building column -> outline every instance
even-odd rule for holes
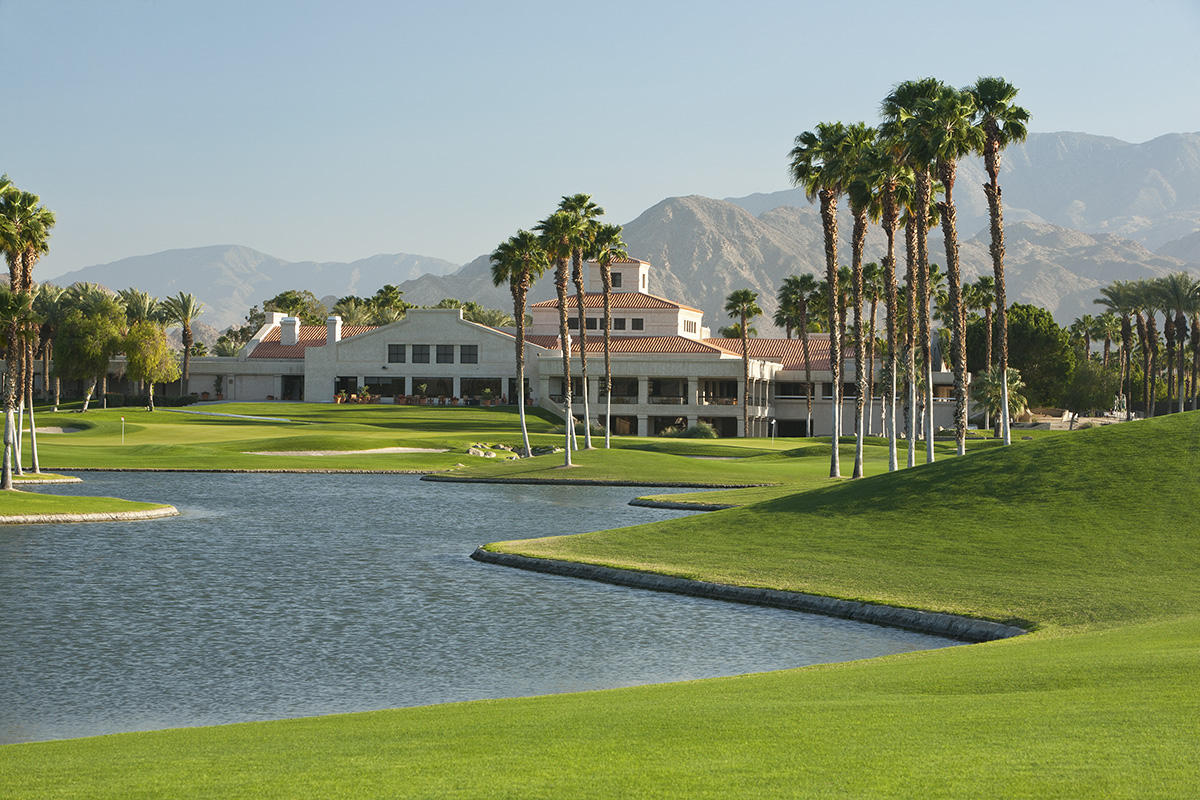
[[[637,414],[637,435],[644,437],[649,435],[648,431],[649,427],[648,422],[648,415],[642,414]]]
[[[457,375],[452,378],[452,396],[461,398],[462,395],[461,390],[461,378]]]
[[[688,377],[686,390],[685,403],[689,406],[695,406],[699,405],[699,378]]]
[[[638,405],[647,405],[649,402],[649,380],[648,376],[638,376]],[[647,434],[639,434],[643,435]]]

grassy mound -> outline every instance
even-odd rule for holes
[[[133,512],[164,508],[163,504],[139,502],[107,497],[62,496],[50,494],[21,491],[0,492],[0,518],[17,516]]]
[[[502,550],[651,569],[714,580],[810,591],[1029,622],[1040,632],[1000,642],[734,678],[587,693],[0,747],[0,783],[12,797],[293,797],[972,797],[1193,797],[1200,768],[1197,721],[1200,717],[1200,564],[1200,414],[1194,413],[1045,439],[686,520],[574,537],[505,543]]]

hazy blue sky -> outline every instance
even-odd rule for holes
[[[795,135],[824,119],[875,121],[878,102],[896,81],[931,74],[961,86],[984,74],[1001,74],[1018,86],[1035,131],[1074,130],[1141,142],[1167,132],[1200,131],[1200,4],[1196,0],[1052,2],[671,2],[537,3],[453,2],[167,2],[0,0],[0,48],[5,62],[0,168],[59,214],[59,223],[39,273],[45,277],[90,264],[176,247],[238,242],[287,259],[350,260],[381,252],[410,252],[465,262],[548,213],[562,194],[589,191],[616,222],[626,222],[664,197],[694,193],[722,197],[788,188],[785,155]]]

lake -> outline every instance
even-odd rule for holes
[[[116,496],[175,504],[183,516],[156,521],[0,527],[0,743],[357,711],[455,701],[575,691],[763,671],[951,645],[953,640],[820,616],[639,590],[482,564],[468,558],[474,547],[490,541],[595,530],[662,520],[688,513],[628,506],[637,488],[439,483],[404,475],[81,473],[85,483],[42,487],[48,493]]]

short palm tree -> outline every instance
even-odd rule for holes
[[[814,388],[811,375],[809,340],[809,308],[818,291],[818,282],[812,274],[807,273],[802,275],[794,275],[786,277],[779,293],[781,308],[786,305],[790,310],[788,320],[794,321],[801,340],[801,349],[805,372],[806,394],[806,437],[812,437],[812,403]]]
[[[797,136],[790,157],[789,173],[794,184],[803,187],[809,200],[819,199],[825,250],[828,319],[831,341],[830,353],[833,391],[832,404],[832,437],[830,477],[840,477],[839,444],[842,386],[841,361],[842,349],[837,248],[837,206],[839,198],[847,191],[850,180],[845,154],[847,130],[843,122],[819,123],[814,131],[807,131]]]
[[[758,294],[748,289],[739,289],[731,293],[726,299],[725,310],[729,316],[739,320],[740,338],[742,346],[744,386],[743,402],[743,414],[744,436],[748,438],[751,434],[749,419],[749,407],[751,398],[748,344],[749,332],[749,322],[764,313],[757,302]]]
[[[1184,340],[1187,334],[1187,316],[1200,306],[1200,282],[1184,272],[1176,272],[1154,281],[1157,297],[1166,317],[1165,331],[1168,348],[1168,387],[1171,385],[1170,375],[1173,362],[1176,367],[1179,387],[1177,391],[1179,412],[1184,411],[1184,394],[1183,385],[1185,349]],[[1178,338],[1177,354],[1175,345]],[[1170,397],[1170,389],[1168,388],[1168,400]]]
[[[1007,303],[1004,259],[1005,251],[1002,201],[998,179],[1002,150],[1011,143],[1024,141],[1027,135],[1028,111],[1014,104],[1018,89],[1000,77],[980,77],[973,86],[968,88],[974,99],[976,111],[974,123],[983,133],[982,155],[989,182],[983,186],[989,207],[990,229],[990,252],[993,264],[997,331],[999,335],[999,365],[1002,371],[1008,369]],[[1011,444],[1009,404],[1001,404],[1001,435],[1005,445]],[[1006,384],[1000,388],[1007,390]]]
[[[189,377],[191,350],[194,339],[192,329],[192,325],[203,310],[203,305],[193,294],[181,292],[177,295],[166,299],[162,303],[164,318],[167,322],[182,325],[182,340],[184,352],[182,375],[180,379],[180,397],[185,393]]]
[[[538,237],[530,231],[521,230],[499,245],[491,255],[493,284],[498,285],[507,282],[513,299],[513,312],[517,330],[515,345],[516,371],[516,387],[520,424],[525,457],[532,455],[526,422],[524,376],[525,314],[528,293],[532,283],[548,269],[549,261]]]
[[[612,379],[611,356],[611,337],[612,317],[611,312],[612,278],[612,263],[628,258],[626,247],[621,237],[622,226],[604,224],[597,228],[593,244],[595,257],[600,266],[603,295],[603,328],[605,383],[605,449],[611,448],[611,391]]]
[[[1137,287],[1132,281],[1116,281],[1100,289],[1101,297],[1093,301],[1108,309],[1108,313],[1120,316],[1120,355],[1121,389],[1127,420],[1131,417],[1132,411],[1129,399],[1132,392],[1131,381],[1131,361],[1133,341],[1133,330],[1132,317],[1137,308]]]
[[[975,395],[976,402],[982,405],[997,419],[1001,418],[1001,403],[1008,401],[1011,413],[1020,414],[1025,410],[1027,403],[1023,395],[1024,385],[1018,370],[1011,368],[1007,371],[1007,387],[1002,387],[1001,372],[998,365],[991,368],[976,378]]]

